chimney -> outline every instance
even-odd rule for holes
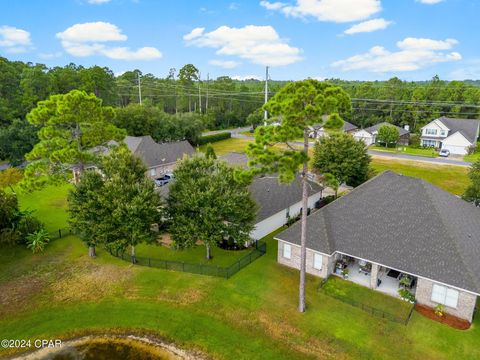
[[[410,127],[407,123],[405,126],[404,124],[404,129],[407,131],[411,130],[410,129]]]

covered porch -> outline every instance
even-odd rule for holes
[[[334,274],[347,280],[369,288],[374,289],[394,297],[401,297],[399,290],[402,289],[405,294],[407,290],[410,294],[415,295],[417,278],[393,269],[360,259],[353,257],[339,254],[335,263],[334,270]]]

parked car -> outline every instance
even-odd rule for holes
[[[156,186],[160,187],[165,185],[169,183],[174,177],[173,173],[166,173],[161,177],[154,180],[156,185]]]
[[[439,156],[446,157],[448,157],[450,155],[450,151],[446,149],[441,149],[439,153]]]

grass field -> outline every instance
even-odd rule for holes
[[[196,264],[207,264],[224,267],[228,266],[239,260],[241,258],[249,253],[251,249],[233,251],[225,250],[215,247],[211,248],[211,259],[207,260],[205,256],[206,251],[204,246],[199,246],[182,250],[175,250],[159,244],[142,244],[136,247],[136,255],[140,257],[174,261],[178,261]]]
[[[459,166],[429,164],[429,163],[404,160],[387,159],[378,157],[373,157],[371,166],[377,173],[386,170],[391,170],[404,175],[420,178],[454,194],[461,195],[470,182],[468,175],[468,168]]]
[[[248,144],[252,142],[252,140],[235,138],[228,139],[212,143],[211,144],[215,152],[218,156],[224,155],[225,153],[232,152],[244,152]],[[200,146],[200,151],[205,151],[207,145]]]
[[[480,357],[480,319],[467,331],[458,331],[427,319],[414,312],[408,327],[381,319],[319,292],[317,288],[320,280],[309,276],[307,280],[307,311],[304,315],[297,312],[298,272],[280,265],[276,261],[277,247],[272,235],[267,237],[267,254],[242,270],[229,280],[136,266],[112,257],[99,248],[97,259],[88,258],[85,246],[76,238],[72,236],[53,241],[45,253],[34,255],[24,249],[16,248],[0,252],[0,339],[31,338],[67,338],[88,332],[133,331],[152,332],[158,336],[175,341],[178,345],[203,351],[215,358],[228,359],[448,359],[456,358],[475,359]],[[64,219],[63,208],[45,202],[47,209],[38,215]],[[48,195],[37,193],[36,199],[48,199]],[[344,287],[343,292],[354,294],[349,287]],[[22,205],[30,203],[29,198],[23,198]],[[395,306],[394,298],[389,306]],[[7,353],[3,348],[0,355]]]
[[[431,158],[438,157],[438,152],[433,149],[421,148],[414,148],[407,146],[397,146],[393,148],[388,148],[380,146],[372,146],[368,149],[377,151],[390,152],[399,154],[403,154],[424,157],[429,157]]]
[[[480,152],[476,152],[474,153],[469,155],[465,155],[463,159],[468,162],[472,162],[472,163],[477,161],[480,160]]]

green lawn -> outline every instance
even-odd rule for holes
[[[393,148],[388,148],[381,146],[372,146],[368,149],[377,151],[390,152],[399,154],[403,154],[424,157],[429,157],[431,158],[438,157],[438,152],[433,149],[421,148],[415,148],[408,146],[397,146]]]
[[[229,152],[244,152],[248,144],[252,142],[252,140],[235,138],[229,138],[231,139],[222,140],[217,142],[211,143],[211,144],[214,149],[215,153],[219,156],[223,155]],[[207,145],[200,146],[200,151],[205,151]]]
[[[362,304],[371,308],[385,312],[399,319],[407,319],[413,305],[394,297],[372,290],[349,281],[344,280],[336,276],[331,276],[323,286],[320,291],[335,298],[348,302],[353,301],[358,304]]]
[[[207,264],[224,267],[228,266],[239,260],[241,258],[249,253],[252,249],[249,249],[234,251],[225,250],[215,247],[211,249],[212,258],[208,261],[205,257],[206,253],[205,247],[200,245],[196,247],[182,250],[174,250],[168,247],[158,244],[142,244],[136,247],[136,255],[140,257],[144,257],[148,258],[183,262],[197,264]]]
[[[433,164],[423,162],[404,160],[387,159],[373,156],[371,166],[377,173],[386,170],[391,170],[404,175],[420,178],[454,194],[461,195],[470,182],[468,175],[468,168],[460,166]]]
[[[21,208],[24,209],[35,210],[34,215],[40,219],[44,223],[47,230],[51,232],[68,226],[67,221],[68,217],[66,212],[67,206],[66,198],[70,185],[57,186],[59,187],[50,186],[40,191],[35,191],[31,193],[18,192],[18,197]]]
[[[474,153],[469,155],[465,155],[463,159],[468,162],[472,162],[472,163],[477,161],[480,160],[480,152],[476,152]]]

